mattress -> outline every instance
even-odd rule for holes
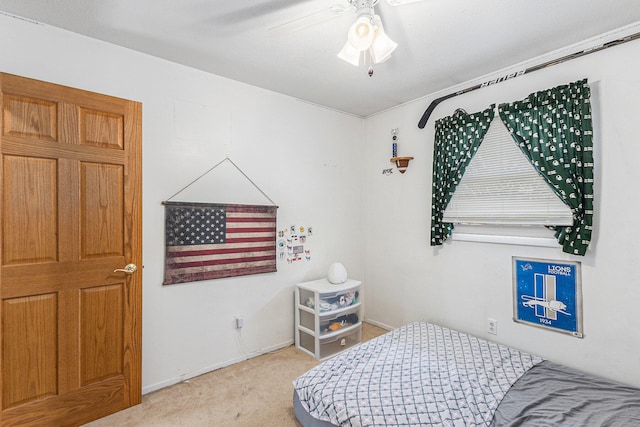
[[[545,361],[531,369],[518,380],[505,396],[495,412],[491,427],[541,426],[596,426],[619,427],[640,426],[640,389],[632,387],[594,375],[577,370],[549,361]]]
[[[357,426],[535,426],[617,426],[640,425],[640,390],[571,369],[514,349],[435,325],[419,322],[404,326],[351,349],[313,368],[294,381],[294,413],[304,427]]]

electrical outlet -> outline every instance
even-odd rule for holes
[[[491,318],[487,318],[487,332],[490,334],[497,335],[497,320]]]
[[[236,329],[239,329],[243,327],[244,323],[243,317],[241,316],[237,316],[236,315],[235,320]]]

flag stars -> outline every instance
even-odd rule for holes
[[[225,243],[226,237],[225,229],[226,215],[226,210],[210,207],[196,207],[179,207],[167,211],[167,218],[166,222],[167,232],[167,241],[169,245],[208,244],[212,244]]]

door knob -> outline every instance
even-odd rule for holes
[[[122,269],[115,269],[114,272],[123,272],[128,274],[132,274],[136,272],[137,268],[137,267],[135,264],[131,263],[127,265]]]

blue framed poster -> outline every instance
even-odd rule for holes
[[[581,268],[580,262],[559,261],[513,257],[514,313],[514,321],[569,334],[578,338],[583,338],[582,321]]]

